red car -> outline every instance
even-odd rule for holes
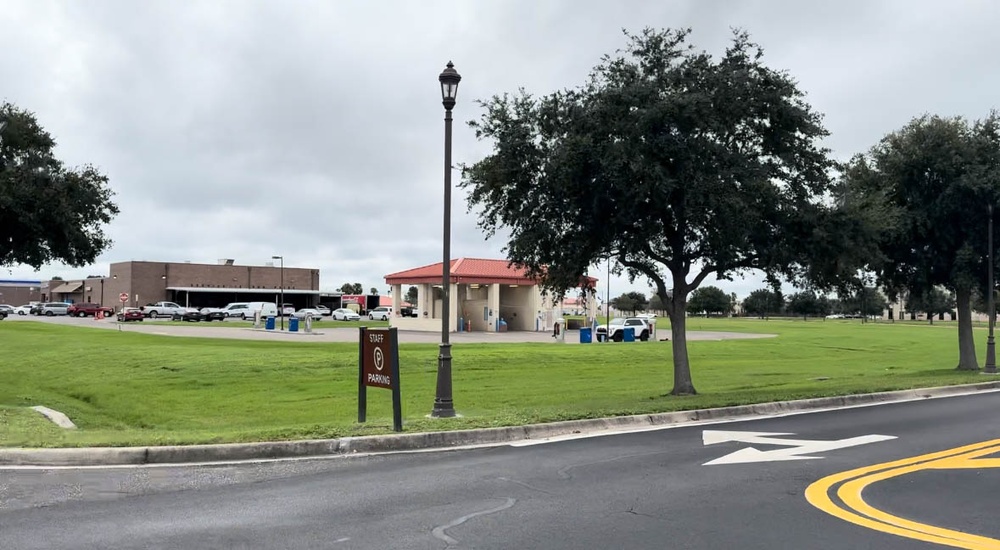
[[[95,316],[100,310],[106,318],[107,317],[114,314],[114,309],[109,307],[103,307],[98,304],[92,303],[73,303],[67,309],[67,315],[80,317],[91,316]]]
[[[142,322],[145,316],[141,310],[137,308],[125,308],[122,312],[118,313],[117,320],[121,322],[133,321],[137,321]]]

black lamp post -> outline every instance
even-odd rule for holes
[[[431,416],[438,418],[454,417],[455,413],[452,394],[450,327],[450,245],[451,199],[452,143],[452,110],[456,103],[457,90],[461,77],[450,60],[445,69],[439,76],[442,95],[442,103],[445,109],[444,178],[443,250],[442,285],[442,314],[441,343],[439,347],[438,367],[435,400]]]
[[[276,259],[280,261],[279,278],[279,287],[280,285],[279,296],[278,313],[280,320],[280,330],[284,331],[284,322],[283,299],[283,289],[284,285],[283,280],[283,256],[272,256],[272,259]]]
[[[994,263],[993,252],[993,203],[988,206],[989,217],[988,222],[988,313],[989,317],[988,324],[988,335],[986,351],[986,360],[984,372],[988,374],[998,374],[995,356],[995,341],[994,337],[995,315]]]

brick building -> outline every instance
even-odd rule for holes
[[[292,304],[297,308],[313,306],[319,303],[319,270],[312,268],[282,267],[271,265],[235,265],[233,260],[225,259],[213,264],[136,261],[113,263],[108,276],[69,281],[49,281],[49,295],[44,299],[54,301],[93,302],[113,307],[122,306],[118,296],[125,293],[128,297],[127,305],[135,307],[163,300],[173,301],[188,307],[220,307],[232,302],[266,301],[279,302],[279,295],[284,294],[284,302]]]
[[[35,302],[42,301],[42,296],[47,290],[41,280],[26,280],[4,279],[0,281],[0,303],[16,306],[27,304],[31,302]]]

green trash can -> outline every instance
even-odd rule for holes
[[[289,332],[297,332],[299,329],[299,318],[293,316],[289,318],[289,329],[288,327]]]

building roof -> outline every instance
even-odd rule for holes
[[[530,286],[538,284],[538,280],[529,276],[526,269],[510,265],[509,260],[499,259],[461,258],[450,260],[450,277],[451,283],[502,284],[513,284]],[[387,284],[441,283],[442,279],[443,262],[436,263],[386,275],[385,280]],[[596,283],[597,279],[586,277],[586,281],[591,284]]]
[[[450,274],[452,283],[470,283],[489,284],[496,283],[534,285],[538,282],[528,276],[526,269],[510,266],[508,260],[469,258],[459,258],[450,261]],[[385,276],[386,284],[436,283],[441,284],[443,264],[439,262],[391,274]]]

